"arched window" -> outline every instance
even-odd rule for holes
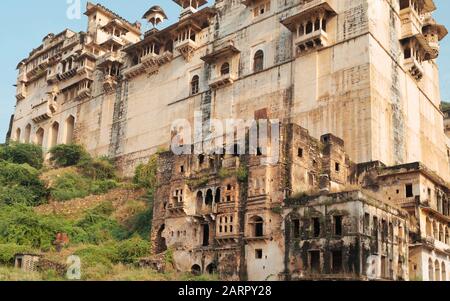
[[[440,264],[438,260],[436,260],[435,263],[435,276],[434,280],[436,281],[440,281],[441,272],[440,269]]]
[[[439,238],[439,230],[436,222],[434,220],[433,225],[433,235],[434,239],[438,240]]]
[[[205,204],[209,206],[210,205],[212,205],[213,199],[213,193],[211,189],[208,189],[206,195],[205,200]]]
[[[59,128],[59,124],[58,122],[54,122],[51,128],[51,134],[50,143],[50,147],[55,147],[53,146],[57,145],[58,140]]]
[[[71,144],[73,141],[73,135],[75,122],[75,118],[71,115],[66,119],[65,126],[65,137],[64,142],[67,144]]]
[[[40,146],[43,146],[44,134],[44,130],[43,128],[39,128],[36,132],[36,134],[35,143]]]
[[[433,263],[431,257],[428,262],[428,271],[429,281],[433,281],[434,279],[434,268]]]
[[[221,189],[219,188],[217,188],[215,196],[215,203],[220,203],[221,201]]]
[[[194,95],[199,93],[199,77],[200,76],[196,75],[192,78],[191,83],[191,95]]]
[[[443,260],[441,267],[441,272],[442,274],[441,281],[447,281],[446,268],[445,262]]]
[[[439,241],[444,242],[445,242],[444,230],[442,224],[440,224],[439,227]]]
[[[28,124],[25,129],[25,143],[30,143],[31,141],[31,124]]]
[[[222,64],[220,71],[220,72],[222,76],[225,75],[229,74],[230,72],[230,66],[228,62],[224,62],[226,63]]]
[[[16,129],[15,140],[18,142],[22,141],[20,140],[21,138],[21,129],[19,128]]]
[[[263,70],[264,68],[264,52],[261,50],[259,50],[255,53],[254,58],[254,62],[253,64],[254,68],[254,72],[258,72]]]
[[[250,221],[253,231],[252,236],[255,237],[260,237],[264,236],[264,219],[258,216],[254,216]]]
[[[426,234],[428,237],[432,237],[433,233],[432,228],[432,224],[429,218],[426,218]]]
[[[203,205],[203,195],[202,191],[198,191],[196,197],[196,204],[198,209],[201,209]]]

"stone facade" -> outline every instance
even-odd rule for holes
[[[176,0],[182,11],[178,21],[164,28],[158,25],[167,18],[161,7],[151,7],[143,18],[156,27],[141,35],[141,23],[131,23],[101,5],[87,4],[88,27],[86,32],[77,33],[67,30],[57,35],[51,34],[18,65],[17,103],[10,134],[12,140],[37,143],[47,149],[59,143],[80,142],[94,155],[107,155],[115,159],[123,175],[131,176],[136,165],[144,161],[159,148],[167,148],[175,134],[173,120],[185,120],[194,125],[194,112],[201,112],[204,132],[211,130],[211,119],[278,119],[282,125],[281,154],[279,163],[272,165],[261,164],[261,156],[186,155],[177,157],[167,152],[160,156],[160,186],[156,195],[153,239],[156,253],[171,247],[179,269],[197,273],[218,271],[225,279],[307,279],[321,277],[366,279],[374,276],[368,272],[367,259],[377,262],[375,278],[400,279],[443,279],[450,263],[445,231],[448,231],[449,142],[444,130],[444,116],[440,109],[439,79],[436,58],[439,53],[439,42],[448,32],[432,18],[432,13],[436,8],[432,0],[217,0],[206,8],[207,1]],[[318,235],[313,230],[315,224],[320,228]],[[341,225],[338,236],[335,223]]]

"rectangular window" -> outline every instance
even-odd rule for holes
[[[313,236],[314,238],[318,238],[320,236],[321,230],[320,219],[318,218],[313,218],[312,221],[312,228]]]
[[[298,154],[297,152],[298,157],[302,158],[303,156],[303,149],[302,148],[298,148]]]
[[[405,185],[406,191],[406,197],[409,198],[414,196],[413,193],[413,185],[411,184],[407,184]]]
[[[320,251],[310,251],[310,267],[311,273],[316,273],[316,274],[320,273],[321,268],[320,267]]]
[[[293,221],[292,219],[293,237],[296,238],[300,238],[300,221],[298,219],[294,219]]]
[[[337,236],[342,236],[342,216],[334,216],[334,234]]]
[[[342,251],[333,251],[332,254],[332,272],[333,274],[337,274],[342,272]]]
[[[340,164],[339,163],[335,163],[335,170],[336,172],[340,172]]]
[[[261,249],[256,249],[255,252],[255,258],[258,259],[262,259],[263,257],[263,250]]]
[[[369,234],[370,232],[370,215],[369,213],[365,213],[364,218],[364,232],[365,234]]]

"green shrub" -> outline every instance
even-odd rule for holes
[[[14,260],[14,255],[19,253],[23,253],[32,252],[32,248],[26,246],[20,245],[18,245],[14,243],[10,243],[6,244],[0,244],[0,264],[6,264],[4,265],[12,264]]]
[[[0,160],[3,160],[18,164],[27,164],[37,169],[41,169],[43,164],[43,154],[42,147],[32,144],[28,144],[12,143],[8,145],[0,146]]]
[[[91,178],[95,180],[99,180],[114,179],[115,177],[115,167],[113,163],[106,157],[98,158],[93,159],[89,157],[85,157],[77,164],[84,176]]]
[[[153,216],[153,207],[150,203],[148,209],[135,215],[130,221],[131,226],[132,224],[131,230],[130,232],[138,234],[142,239],[146,240],[150,240],[151,229],[152,223],[151,223]]]
[[[151,247],[149,241],[144,240],[138,236],[135,236],[127,240],[122,241],[118,243],[118,257],[119,255],[118,261],[122,263],[128,264],[135,263],[139,258],[147,256],[150,254]]]
[[[90,191],[90,183],[87,179],[72,171],[70,171],[63,174],[57,178],[53,185],[51,189],[51,197],[55,200],[60,201],[64,201],[77,198],[82,198],[88,196]]]
[[[98,244],[112,240],[120,240],[124,239],[129,235],[128,231],[115,220],[110,218],[109,215],[112,213],[110,209],[103,207],[100,206],[88,211],[83,218],[76,223],[77,226],[83,229],[87,233],[88,239],[90,243]]]
[[[156,188],[157,182],[156,173],[157,175],[157,168],[158,154],[156,154],[151,156],[147,164],[141,164],[136,167],[134,179],[134,183],[141,187],[153,190]]]
[[[89,190],[90,194],[99,195],[99,194],[103,194],[114,188],[118,187],[118,185],[116,181],[112,180],[98,180],[92,182]]]
[[[46,197],[48,196],[48,192],[45,187],[43,182],[39,178],[39,171],[27,164],[17,164],[4,161],[0,161],[0,204],[9,204],[20,203],[35,206],[46,202]]]
[[[50,161],[54,164],[59,167],[65,167],[74,166],[78,164],[83,160],[90,157],[89,155],[82,146],[74,144],[66,145],[62,144],[52,147],[49,152],[51,156]]]
[[[93,181],[73,171],[68,171],[59,176],[52,185],[50,194],[53,199],[57,201],[65,201],[77,198],[82,198],[86,197],[90,195],[96,195],[103,194],[114,188],[115,188],[119,185],[113,180],[97,180]]]
[[[16,185],[14,186],[8,186],[0,187],[0,204],[12,205],[15,204],[21,204],[29,206],[38,206],[47,203],[46,197],[47,193],[44,187],[39,187],[41,188],[36,187],[33,189],[29,187],[20,186]]]
[[[82,228],[75,226],[70,222],[62,218],[55,216],[41,216],[34,212],[30,207],[15,205],[13,206],[0,206],[0,244],[5,244],[12,243],[43,250],[49,250],[52,246],[52,244],[55,239],[57,233],[67,233],[71,241],[75,243],[88,241],[88,237],[86,233]]]

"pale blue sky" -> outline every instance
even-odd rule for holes
[[[81,19],[71,20],[67,18],[66,11],[68,7],[67,0],[2,0],[0,4],[4,7],[0,10],[0,36],[2,40],[0,54],[0,143],[4,141],[8,127],[10,116],[14,112],[15,98],[15,84],[17,73],[15,68],[20,60],[27,57],[31,50],[39,46],[44,36],[51,32],[57,33],[67,28],[77,31],[86,31],[86,20],[83,14]],[[145,11],[153,5],[159,4],[167,12],[170,23],[178,19],[179,7],[170,0],[103,0],[95,1],[106,6],[132,22],[140,19]],[[439,60],[441,72],[441,87],[443,100],[450,100],[450,36],[443,42]],[[438,21],[450,28],[450,0],[435,0],[438,10],[435,16]],[[83,13],[87,1],[81,0]]]

